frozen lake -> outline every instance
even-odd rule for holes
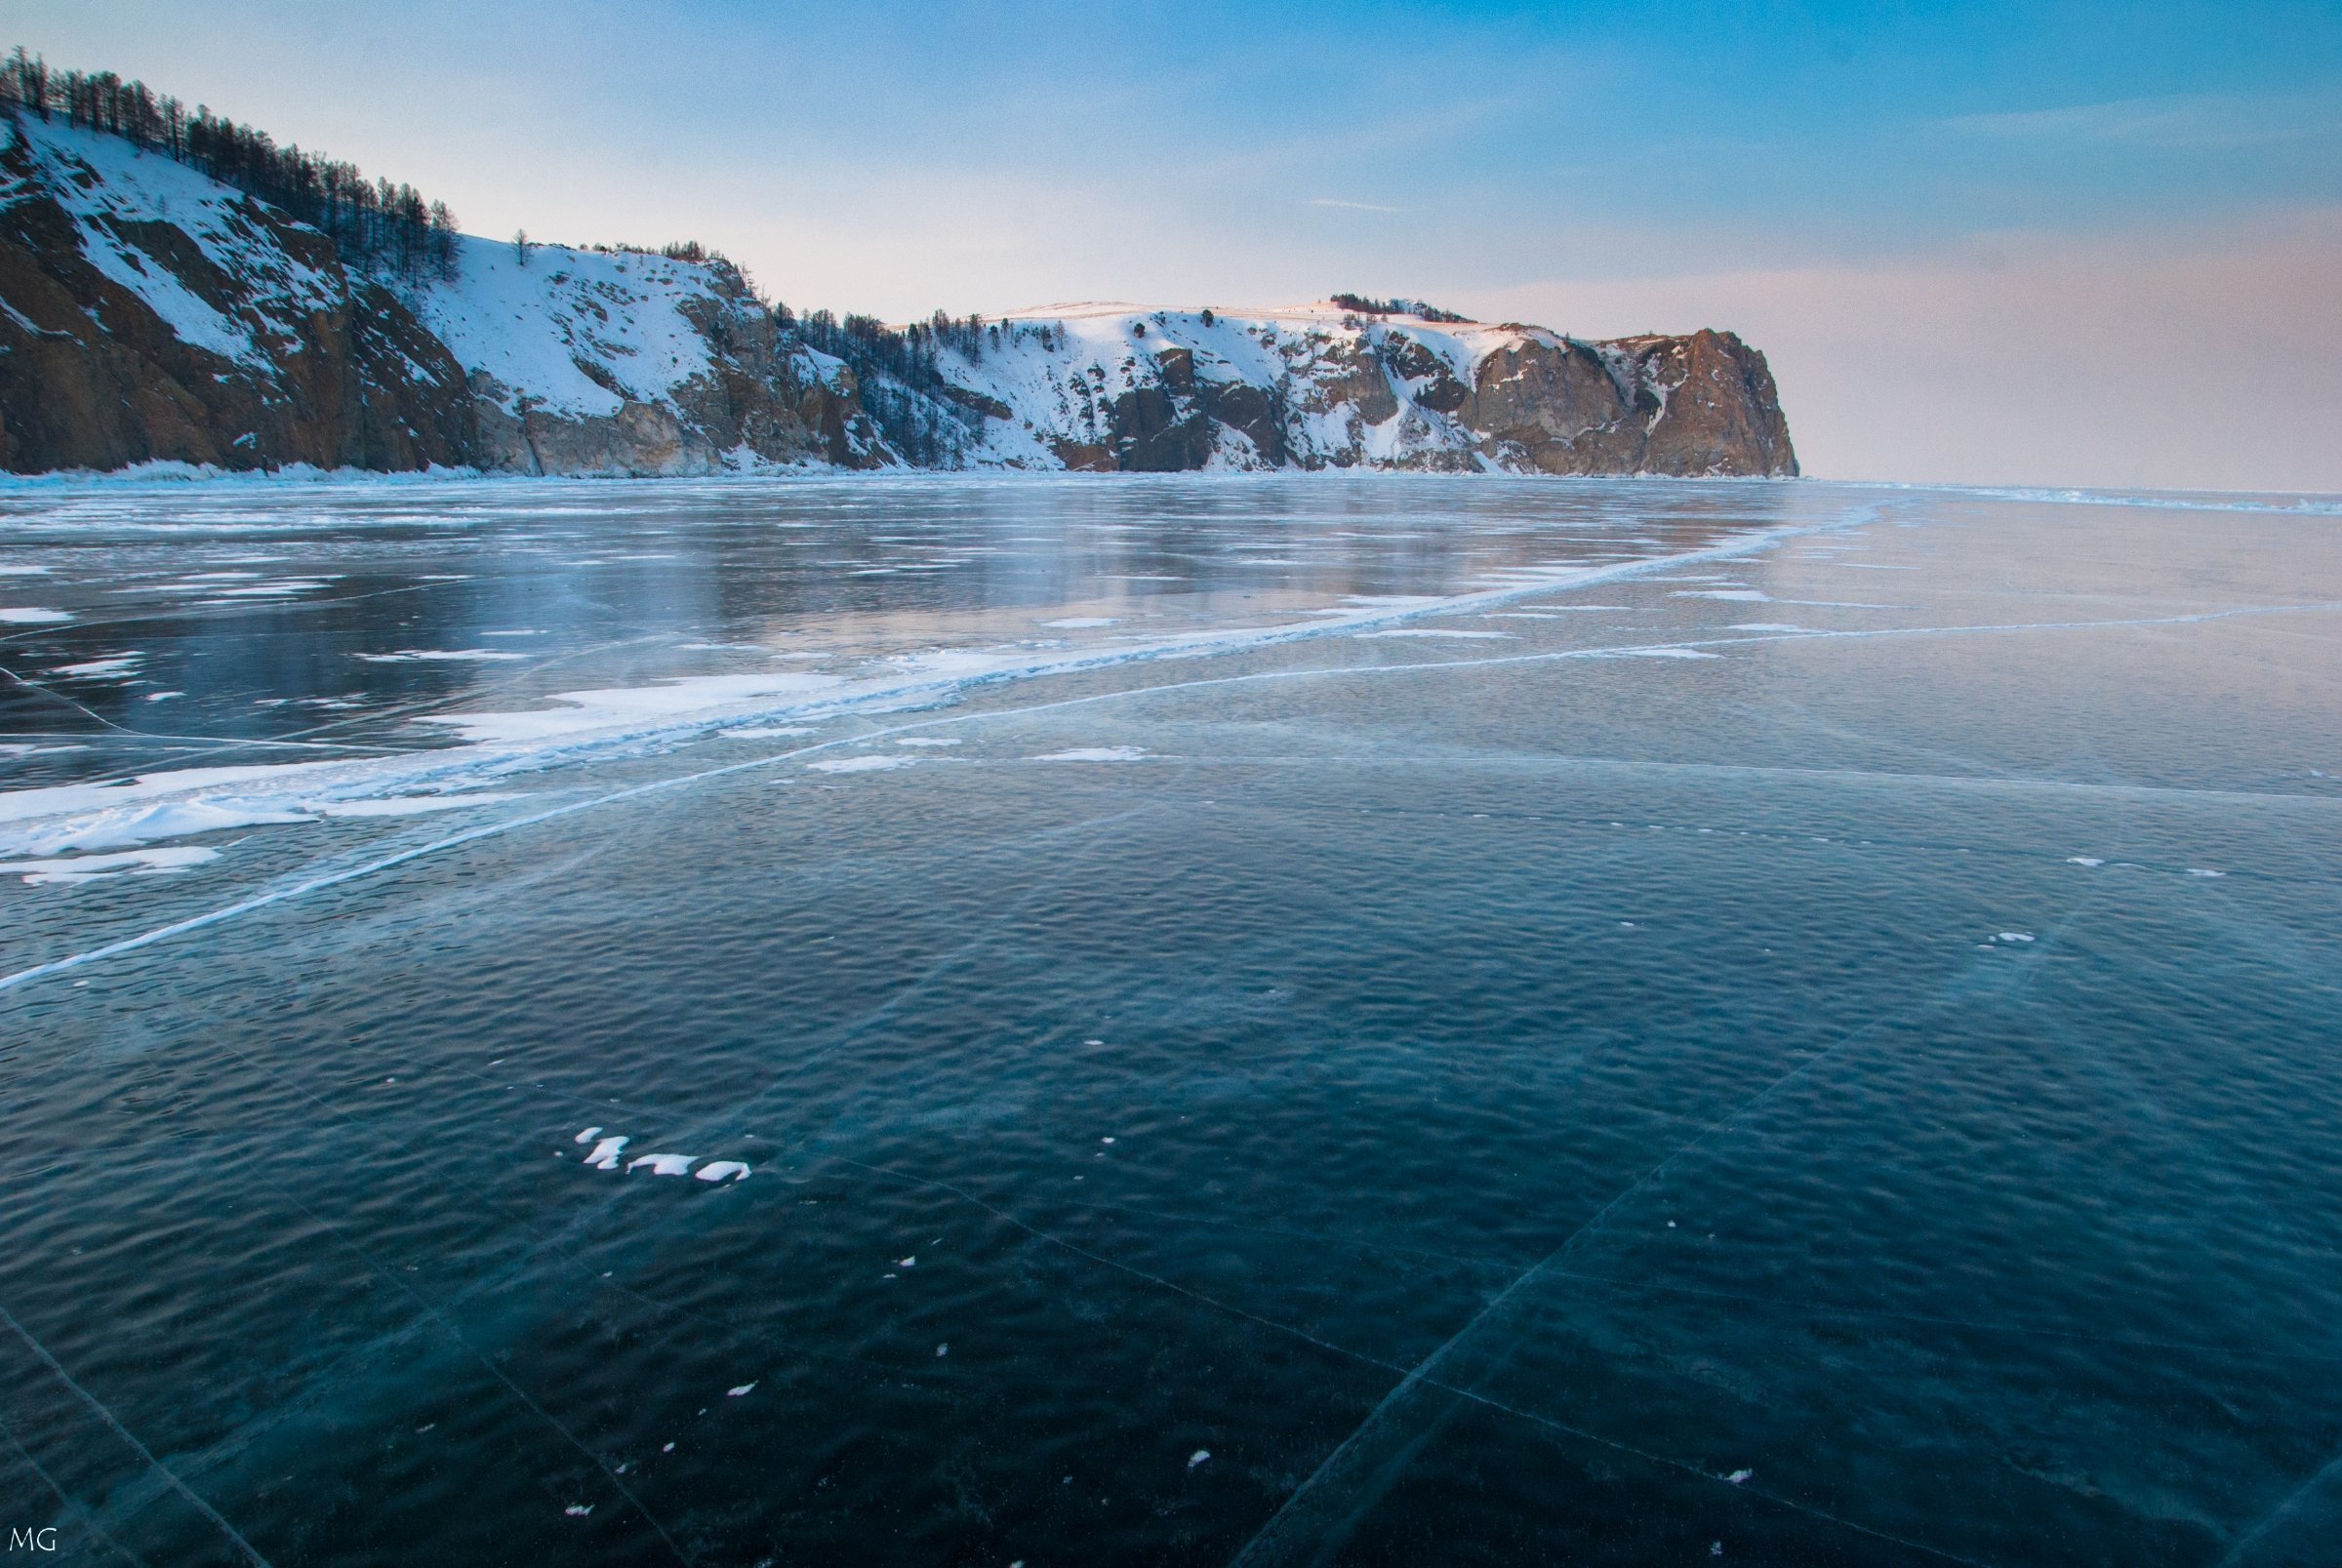
[[[643,483],[13,483],[0,503],[0,1140],[12,1241],[0,1263],[0,1525],[48,1524],[90,1562],[896,1564],[2284,1564],[2328,1562],[2342,1492],[2342,502],[1782,484],[1304,477]]]

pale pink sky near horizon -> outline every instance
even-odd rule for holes
[[[1531,284],[1474,297],[1475,309],[1595,337],[1709,325],[1731,328],[1768,354],[1804,470],[1820,478],[2342,493],[2342,210],[2326,210],[2235,230],[2071,240],[2034,235],[2004,235],[1944,260]]]

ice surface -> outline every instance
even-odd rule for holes
[[[694,676],[551,693],[530,707],[513,710],[429,712],[413,721],[455,733],[464,744],[329,763],[264,765],[248,777],[291,776],[294,768],[309,769],[300,788],[229,789],[209,769],[151,775],[93,794],[86,785],[0,792],[0,853],[51,854],[61,848],[114,846],[236,825],[291,824],[333,813],[357,798],[447,795],[522,768],[543,767],[601,749],[637,747],[656,739],[720,731],[750,739],[782,737],[805,727],[789,720],[947,701],[973,685],[1107,668],[1143,661],[1193,658],[1347,635],[1407,628],[1483,639],[1503,634],[1409,625],[1429,615],[1488,612],[1526,597],[1611,580],[1656,574],[1693,562],[1734,559],[1787,538],[1840,524],[1817,523],[1740,533],[1690,550],[1580,566],[1538,566],[1505,574],[1503,585],[1451,594],[1359,593],[1323,612],[1304,607],[1280,620],[1174,632],[1108,647],[965,647],[895,656],[848,674],[782,668]],[[468,646],[396,650],[377,662],[461,655],[460,663],[490,651]],[[1126,747],[1086,747],[1049,755],[1065,761],[1133,761]],[[874,771],[881,762],[842,758],[823,771]],[[1713,658],[1701,649],[1640,650],[1643,657]],[[137,808],[185,805],[191,810],[133,818]],[[1617,606],[1558,605],[1550,614]],[[331,709],[341,699],[303,700]]]
[[[897,770],[914,765],[918,759],[896,755],[863,755],[854,757],[821,760],[806,765],[813,771],[833,774],[848,774]]]

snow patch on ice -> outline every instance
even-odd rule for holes
[[[115,678],[132,674],[143,657],[141,653],[133,652],[54,667],[50,674],[88,678]]]
[[[72,885],[126,872],[133,874],[172,874],[218,858],[219,851],[207,847],[173,846],[107,854],[27,860],[0,864],[0,874],[20,874],[26,885]]]
[[[493,662],[526,660],[532,656],[524,653],[479,649],[440,650],[408,649],[384,653],[358,653],[351,656],[365,662],[383,663],[417,662]]]
[[[1079,747],[1036,756],[1030,760],[1048,762],[1125,762],[1142,760],[1150,754],[1145,748],[1133,745],[1116,745],[1096,747]]]
[[[852,774],[895,770],[915,765],[917,758],[895,755],[863,755],[854,757],[821,760],[807,765],[811,771],[832,774]]]

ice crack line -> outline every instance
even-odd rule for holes
[[[1705,1126],[1636,1177],[1537,1262],[1517,1276],[1442,1344],[1409,1369],[1358,1426],[1292,1493],[1232,1561],[1231,1568],[1266,1568],[1277,1564],[1318,1561],[1336,1548],[1397,1472],[1399,1459],[1377,1460],[1369,1446],[1404,1419],[1405,1408],[1427,1387],[1479,1397],[1441,1377],[1441,1369],[1501,1315],[1525,1289],[1557,1271],[1559,1266],[1608,1217],[1679,1161],[1816,1068],[1914,1009],[1906,1007],[1878,1018],[1774,1078],[1754,1095]],[[1370,1494],[1337,1517],[1331,1512],[1363,1486]],[[1959,1560],[1955,1554],[1906,1542],[1898,1543]],[[1841,1519],[1837,1521],[1875,1536],[1882,1533]],[[1320,1503],[1319,1494],[1330,1487],[1336,1495]]]
[[[1426,1372],[1429,1361],[1410,1369],[1368,1352],[1357,1350],[1191,1288],[1085,1247],[1041,1228],[949,1182],[918,1177],[891,1167],[868,1164],[831,1153],[824,1157],[875,1174],[944,1191],[1037,1240],[1227,1314],[1300,1341],[1344,1359],[1404,1375],[1401,1386],[1426,1387],[1522,1421],[1541,1429],[1627,1454],[1662,1467],[1721,1484],[1731,1484],[1796,1512],[1822,1519],[1866,1536],[1971,1568],[1991,1568],[1978,1560],[1891,1534],[1806,1504],[1719,1476],[1699,1467],[1521,1408],[1462,1385],[1445,1382]],[[1246,1563],[1262,1538],[1257,1536],[1235,1562]],[[1760,1100],[1788,1078],[1783,1078],[1756,1097]]]
[[[101,1419],[106,1427],[166,1480],[169,1486],[212,1523],[255,1568],[273,1568],[266,1558],[222,1514],[184,1483],[113,1415],[112,1411],[81,1386],[50,1352],[4,1307],[0,1307],[0,1322],[17,1335],[49,1371]]]

